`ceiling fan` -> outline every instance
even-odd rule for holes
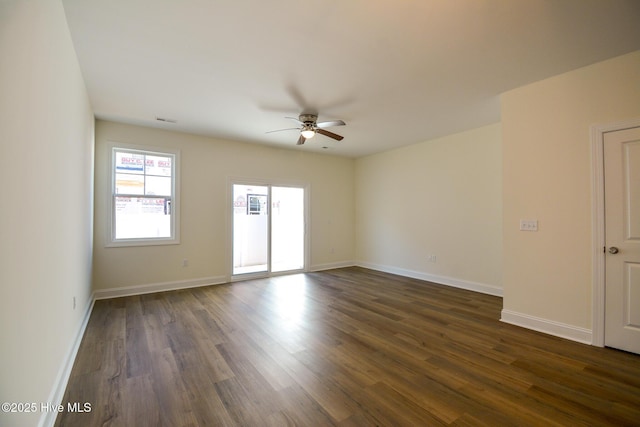
[[[304,113],[299,115],[299,118],[287,117],[286,118],[296,121],[300,126],[296,128],[281,129],[267,132],[270,133],[291,130],[300,130],[300,135],[296,144],[300,145],[304,144],[306,140],[312,138],[317,134],[323,135],[339,141],[341,141],[344,137],[324,129],[328,127],[339,126],[344,126],[345,122],[341,120],[317,122],[318,115],[314,114],[308,114]]]

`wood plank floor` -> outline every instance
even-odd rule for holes
[[[498,322],[502,303],[500,298],[354,267],[178,291],[97,301],[70,378],[63,402],[90,402],[92,412],[59,414],[57,426],[456,426],[571,426],[640,425],[640,355],[583,345]]]

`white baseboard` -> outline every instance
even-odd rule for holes
[[[75,360],[86,329],[95,301],[93,294],[88,303],[81,323],[75,335],[75,337],[59,371],[54,382],[54,385],[49,397],[48,402],[54,405],[61,405]],[[58,412],[56,411],[43,411],[38,424],[39,427],[50,427],[54,426]]]
[[[355,264],[361,267],[384,272],[417,279],[435,283],[473,291],[485,294],[502,297],[503,295],[503,289],[497,286],[448,277],[394,267],[364,262],[359,262]]]
[[[309,271],[313,272],[318,271],[328,270],[332,269],[341,268],[351,267],[357,265],[352,261],[344,261],[340,262],[319,264],[318,264],[310,266]]]
[[[585,344],[592,344],[592,331],[588,329],[562,323],[512,311],[503,309],[501,313],[501,321],[507,323],[544,333],[562,338],[567,339]]]
[[[165,282],[139,285],[96,290],[93,297],[97,300],[144,294],[167,291],[184,289],[205,286],[221,284],[229,282],[227,277],[223,276],[210,277],[180,281]]]

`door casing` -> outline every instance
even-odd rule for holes
[[[233,206],[233,184],[278,187],[295,187],[304,189],[304,260],[304,268],[300,270],[293,270],[296,272],[307,272],[309,267],[310,257],[310,235],[309,231],[310,217],[310,184],[293,181],[272,180],[261,178],[252,178],[232,176],[227,176],[227,188],[225,212],[226,218],[226,228],[227,232],[226,241],[226,265],[228,266],[227,281],[229,282],[245,280],[256,278],[269,277],[290,274],[291,271],[278,272],[274,273],[270,271],[258,273],[250,273],[239,276],[233,276],[233,218],[231,213]]]

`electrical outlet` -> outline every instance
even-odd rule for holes
[[[520,222],[520,231],[534,231],[532,232],[538,231],[538,221],[536,220],[527,220],[521,219]]]
[[[427,257],[427,261],[431,263],[435,263],[437,258],[436,259],[436,255],[430,255]]]
[[[183,259],[182,263],[182,267],[188,267],[189,263],[188,259]]]

